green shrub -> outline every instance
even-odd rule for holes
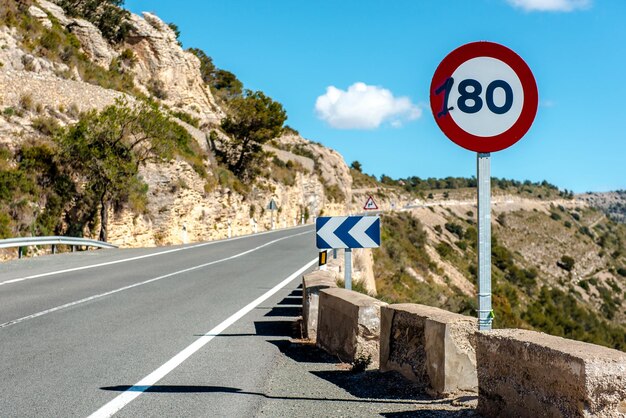
[[[448,258],[453,252],[454,251],[450,245],[444,242],[440,242],[435,248],[438,254],[443,258]]]
[[[478,240],[478,232],[476,228],[471,226],[466,229],[464,236],[464,239],[468,241],[473,248],[475,249],[477,248]]]
[[[276,157],[271,160],[270,171],[270,177],[277,182],[289,186],[294,186],[296,183],[298,169],[297,171],[293,162],[289,161],[286,163]]]
[[[362,354],[357,355],[352,363],[351,372],[354,373],[359,373],[364,372],[371,363],[372,362],[372,358],[371,354],[364,355],[366,354],[360,353]]]
[[[50,52],[57,52],[60,45],[62,41],[61,36],[55,31],[51,29],[46,29],[39,39],[39,44],[44,48]]]
[[[153,78],[148,82],[146,87],[151,95],[159,99],[164,100],[168,97],[163,81]]]
[[[539,294],[528,307],[522,317],[532,326],[550,334],[606,346],[620,350],[626,350],[626,331],[623,326],[609,324],[601,319],[594,313],[580,306],[575,297],[560,290],[543,286]]]
[[[32,127],[36,130],[44,135],[48,136],[52,136],[57,132],[59,128],[59,124],[57,119],[51,117],[43,116],[39,116],[32,119]]]
[[[174,111],[176,112],[172,112],[172,115],[177,118],[183,121],[196,128],[199,128],[200,122],[200,120],[185,112],[181,111]]]
[[[351,283],[351,290],[360,293],[367,295],[369,295],[369,293],[366,287],[365,286],[363,281],[354,281],[354,279]],[[336,282],[337,287],[341,288],[345,288],[345,283],[343,279],[337,279]]]
[[[449,222],[444,225],[446,229],[446,230],[455,235],[460,239],[462,239],[464,235],[464,231],[462,226],[458,224]]]
[[[572,257],[565,255],[564,256],[563,255],[558,263],[557,261],[557,266],[569,272],[572,271],[573,268],[575,264],[575,260]]]
[[[345,194],[342,191],[337,184],[329,185],[323,182],[325,195],[331,202],[338,202],[336,203],[342,202],[346,200]]]

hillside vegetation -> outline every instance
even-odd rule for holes
[[[182,49],[177,26],[145,12],[142,18],[123,9],[123,0],[56,0],[52,2],[0,0],[0,86],[4,89],[0,111],[0,199],[0,238],[35,235],[89,236],[125,245],[156,245],[214,238],[230,233],[246,233],[270,227],[265,205],[272,198],[279,202],[279,221],[283,226],[321,212],[328,201],[341,211],[351,183],[342,157],[300,137],[296,131],[285,126],[287,115],[281,104],[260,91],[247,90],[235,74],[215,66],[211,57],[199,48]]]
[[[509,196],[492,206],[492,301],[495,314],[494,328],[515,327],[540,330],[552,334],[626,350],[626,254],[624,250],[626,239],[626,225],[613,222],[599,210],[572,199],[571,194],[544,183],[517,182],[494,179],[493,195],[505,193]],[[422,206],[385,213],[382,217],[382,246],[374,251],[376,286],[379,298],[391,303],[422,303],[470,315],[476,315],[477,249],[476,206],[467,196],[472,196],[471,179],[456,182],[459,188],[446,188],[451,181],[430,179],[426,183],[444,186],[434,189],[420,187],[419,194],[426,197]],[[382,187],[407,187],[388,180]],[[364,184],[363,176],[360,172],[354,179]]]

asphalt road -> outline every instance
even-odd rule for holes
[[[256,416],[268,399],[254,394],[264,394],[277,363],[283,356],[276,345],[266,343],[273,334],[283,335],[292,322],[279,320],[284,316],[293,317],[299,313],[297,288],[301,274],[317,258],[312,227],[308,226],[204,244],[152,249],[102,250],[11,261],[0,266],[0,417],[32,417],[110,416],[146,417],[151,416]]]

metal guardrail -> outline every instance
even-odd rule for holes
[[[52,245],[52,254],[55,254],[57,245],[63,245],[72,246],[72,252],[74,252],[77,246],[95,247],[102,248],[118,248],[117,245],[112,244],[96,240],[74,237],[52,236],[45,237],[27,237],[13,238],[0,240],[0,248],[18,248],[18,258],[22,258],[22,248],[24,247],[44,245]]]

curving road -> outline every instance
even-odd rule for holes
[[[289,304],[295,300],[300,275],[317,261],[313,227],[307,226],[202,244],[150,249],[103,250],[12,261],[0,267],[0,416],[14,417],[127,416],[255,416],[265,402],[261,396],[239,396],[237,392],[262,393],[280,354],[276,347],[257,337],[280,334],[278,316],[293,316],[298,308]]]

